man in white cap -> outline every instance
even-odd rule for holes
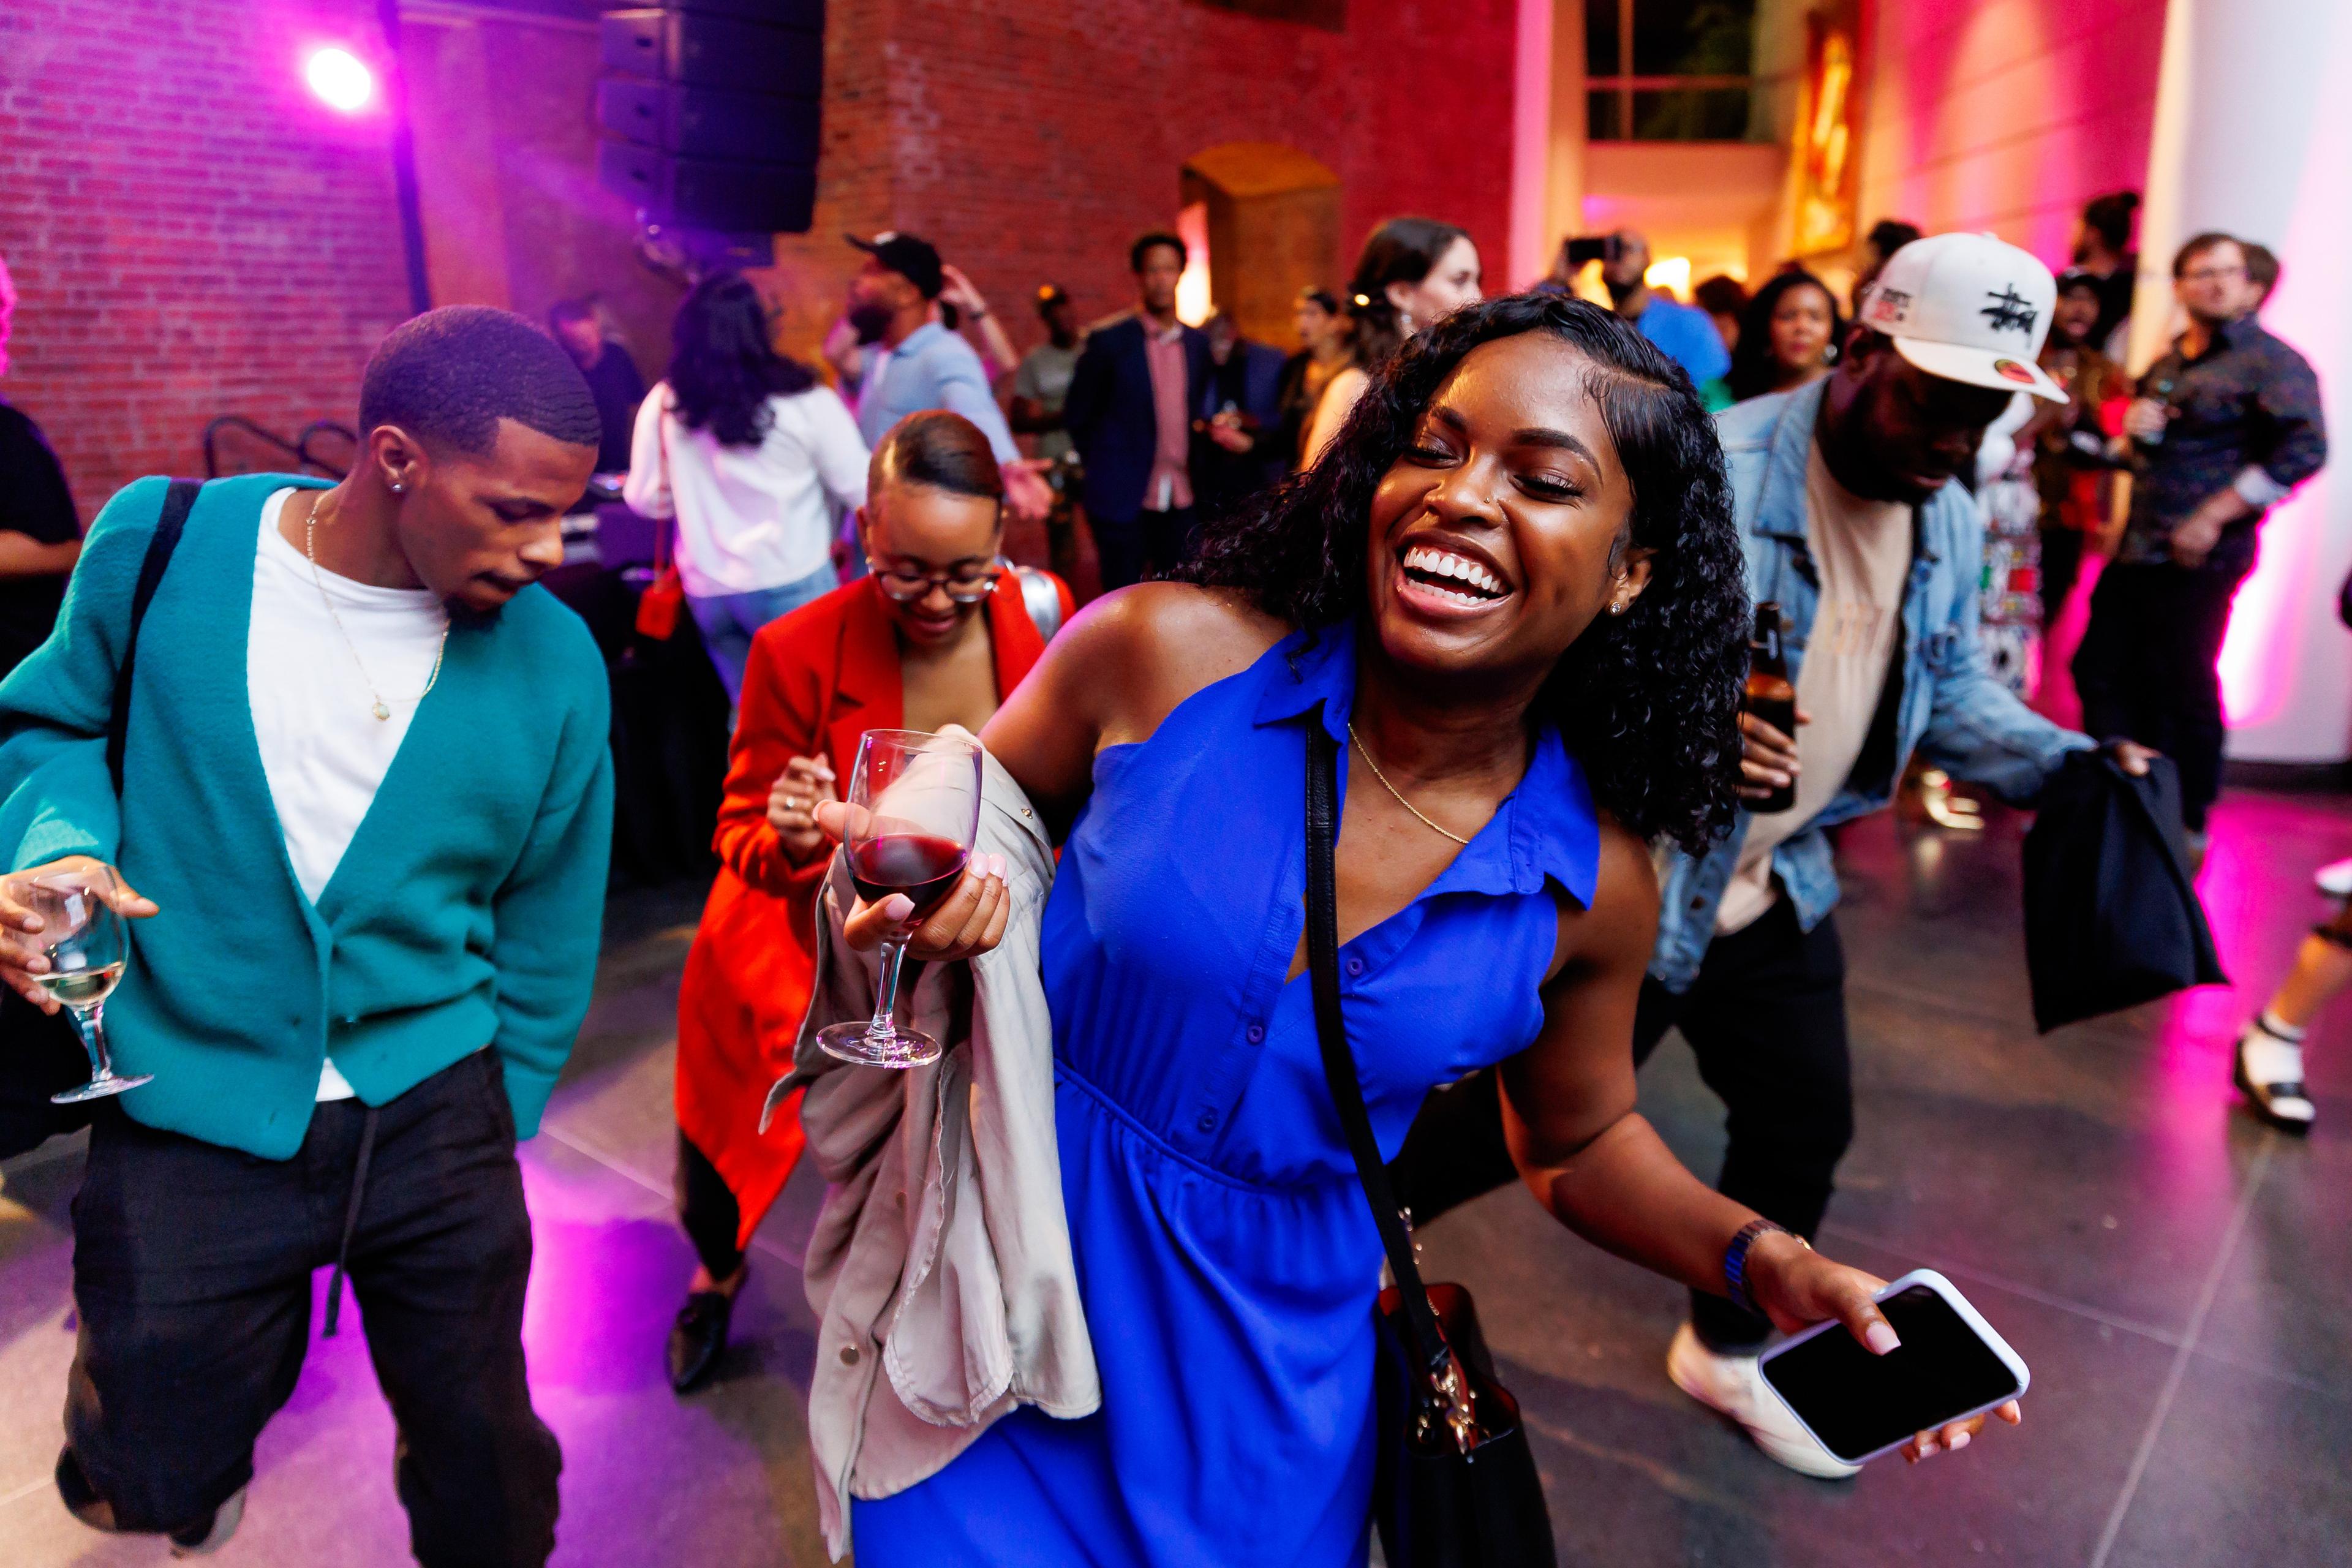
[[[2095,743],[2035,714],[1990,672],[1977,637],[1983,521],[1957,477],[1971,466],[1987,427],[2019,393],[2063,403],[2064,392],[2037,366],[2056,293],[2052,275],[2032,255],[1987,236],[1953,233],[1913,242],[1889,258],[1832,374],[1792,392],[1747,401],[1717,416],[1755,601],[1779,603],[1801,730],[1795,738],[1745,716],[1744,795],[1756,800],[1793,781],[1794,807],[1769,815],[1740,814],[1728,836],[1703,858],[1673,852],[1663,866],[1660,932],[1634,1027],[1637,1060],[1678,1026],[1727,1110],[1729,1142],[1718,1186],[1780,1228],[1809,1237],[1822,1222],[1853,1126],[1842,952],[1832,913],[1840,890],[1827,828],[1886,806],[1913,752],[2013,800],[2030,800],[2069,752]],[[1669,1349],[1668,1374],[1687,1394],[1738,1421],[1769,1457],[1807,1475],[1836,1479],[1855,1473],[1801,1429],[1763,1385],[1755,1361],[1771,1326],[1731,1300],[1694,1291],[1692,1315]],[[1510,1178],[1490,1076],[1432,1097],[1399,1160],[1399,1194],[1419,1219]],[[2137,773],[2150,753],[2119,742],[2117,760]]]

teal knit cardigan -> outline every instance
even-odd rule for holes
[[[140,633],[119,805],[108,774],[104,737],[135,584],[168,481],[142,479],[116,494],[90,529],[53,636],[0,684],[0,848],[12,870],[79,853],[111,861],[161,912],[131,923],[131,961],[104,1017],[118,1068],[154,1078],[118,1101],[135,1121],[273,1160],[292,1157],[302,1142],[328,1054],[366,1104],[380,1105],[488,1044],[498,1049],[519,1135],[530,1136],[587,1008],[598,948],[613,816],[608,689],[602,658],[583,623],[541,587],[528,588],[494,616],[453,621],[443,666],[349,848],[314,907],[297,884],[263,771],[247,695],[247,635],[260,506],[276,489],[320,480],[257,474],[206,485]]]

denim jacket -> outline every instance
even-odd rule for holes
[[[2012,802],[2029,803],[2068,752],[2095,744],[2034,713],[1990,672],[1977,633],[1984,523],[1971,496],[1955,480],[1916,510],[1913,557],[1903,605],[1899,657],[1862,754],[1838,795],[1773,853],[1773,871],[1804,930],[1811,931],[1836,903],[1841,889],[1825,829],[1885,806],[1915,749],[1956,776],[1985,784]],[[1754,599],[1778,601],[1786,619],[1785,652],[1792,680],[1799,675],[1818,607],[1819,574],[1808,545],[1807,468],[1826,383],[1819,380],[1799,390],[1745,402],[1717,416]],[[1661,861],[1662,921],[1649,972],[1673,992],[1693,984],[1715,931],[1717,906],[1738,859],[1749,818],[1743,810],[1726,837],[1704,858],[1668,849]]]

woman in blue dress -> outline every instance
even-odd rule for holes
[[[1866,1343],[1892,1347],[1869,1275],[1830,1262],[1692,1177],[1636,1111],[1630,1031],[1657,918],[1650,840],[1702,847],[1729,820],[1748,601],[1720,448],[1689,382],[1627,324],[1586,302],[1536,295],[1466,307],[1433,327],[1378,378],[1319,465],[1212,529],[1188,579],[1113,594],[1071,625],[982,737],[1066,837],[1042,943],[1055,1035],[1058,1146],[1076,1264],[1104,1388],[1100,1410],[1071,1422],[1024,1408],[916,1488],[854,1507],[852,1541],[860,1565],[1352,1568],[1364,1563],[1373,1459],[1374,1320],[1381,1250],[1320,1068],[1303,942],[1305,726],[1321,723],[1344,749],[1336,871],[1344,1017],[1380,1143],[1391,1158],[1430,1089],[1498,1062],[1511,1152],[1534,1194],[1570,1229],[1683,1283],[1722,1290],[1735,1254],[1755,1302],[1785,1328],[1835,1316]],[[1002,895],[975,876],[914,932],[915,951],[948,960],[973,952]],[[863,942],[908,908],[901,899],[855,912],[851,938]]]

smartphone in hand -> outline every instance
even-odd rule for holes
[[[2026,1364],[1948,1280],[1934,1270],[1920,1268],[1893,1282],[1874,1297],[1902,1343],[1885,1356],[1874,1355],[1836,1321],[1821,1323],[1764,1352],[1759,1365],[1762,1377],[1806,1429],[1838,1458],[1855,1465],[1894,1450],[1916,1435],[1991,1410],[2025,1392],[2031,1377]]]

